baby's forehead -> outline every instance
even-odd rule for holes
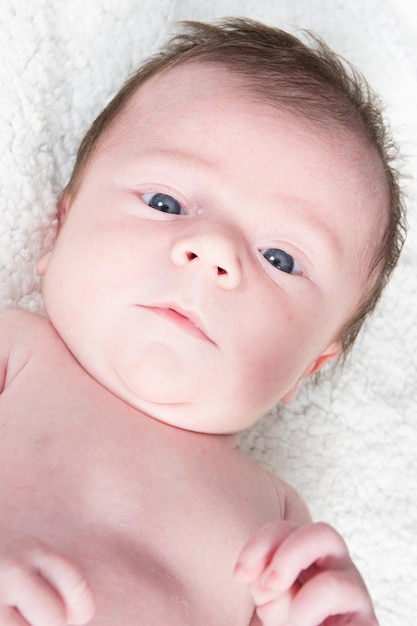
[[[178,110],[183,111],[185,128],[188,114],[201,117],[203,123],[198,129],[203,131],[200,137],[196,136],[195,141],[203,145],[208,135],[215,136],[217,132],[224,133],[224,128],[220,125],[218,130],[214,124],[208,128],[208,119],[207,103],[226,117],[235,109],[239,115],[243,111],[247,114],[248,124],[261,118],[271,122],[268,132],[274,133],[274,123],[278,117],[297,134],[304,132],[317,138],[313,146],[321,158],[329,158],[329,178],[334,170],[330,165],[335,156],[345,170],[352,170],[358,179],[366,180],[365,190],[368,204],[381,207],[382,211],[375,217],[375,226],[379,226],[387,205],[387,185],[384,167],[377,151],[360,128],[340,123],[324,114],[320,121],[315,115],[309,116],[298,110],[284,105],[281,100],[268,98],[254,90],[243,77],[223,64],[195,62],[183,63],[155,75],[136,89],[113,125],[111,144],[135,139],[134,133],[159,133],[162,137],[173,124],[178,123]],[[353,189],[347,182],[345,194],[359,194],[359,188]],[[255,136],[251,149],[255,158],[258,148]],[[174,137],[181,137],[181,133],[177,133]]]
[[[159,72],[137,87],[122,109],[117,114],[113,124],[122,126],[128,122],[128,114],[134,110],[134,117],[141,117],[144,123],[157,125],[159,114],[165,112],[169,116],[177,104],[181,106],[185,98],[189,100],[191,106],[195,106],[200,97],[204,97],[208,92],[215,95],[214,106],[221,107],[221,103],[225,103],[226,108],[235,106],[244,107],[254,115],[273,118],[284,115],[295,128],[304,129],[322,140],[321,146],[324,151],[327,145],[333,154],[337,152],[341,159],[345,158],[347,163],[376,162],[382,166],[382,162],[363,125],[348,123],[344,120],[339,120],[337,116],[330,115],[321,107],[312,106],[311,110],[302,103],[297,107],[296,99],[290,99],[260,92],[245,76],[223,63],[207,62],[193,60],[192,62],[183,62],[173,67]],[[216,128],[211,128],[209,132],[215,132]],[[378,179],[374,183],[378,187]],[[375,167],[375,171],[382,168]]]
[[[326,86],[318,98],[313,87],[303,92],[292,88],[290,79],[285,85],[271,83],[265,84],[240,68],[224,62],[194,59],[180,62],[172,67],[163,68],[139,84],[131,93],[128,99],[114,117],[113,124],[122,121],[125,113],[137,106],[142,113],[147,107],[152,109],[153,117],[166,106],[173,107],[176,102],[176,93],[180,98],[185,92],[193,103],[206,90],[210,90],[220,102],[226,98],[233,99],[257,111],[262,108],[262,115],[267,111],[272,115],[277,112],[286,113],[295,120],[298,125],[304,125],[340,146],[350,138],[361,145],[361,151],[367,148],[370,142],[368,130],[347,98],[341,94],[337,94],[332,86],[327,86],[328,95],[333,98],[331,106],[324,106],[326,99]]]
[[[131,108],[135,107],[140,111],[144,111],[148,106],[154,116],[168,107],[172,110],[178,104],[182,105],[185,97],[193,105],[204,97],[214,95],[218,105],[227,98],[238,98],[242,104],[259,103],[266,104],[250,87],[247,83],[239,74],[223,64],[198,61],[184,62],[156,73],[142,84],[137,87],[126,104],[125,110],[120,112],[121,116]]]

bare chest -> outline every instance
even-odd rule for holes
[[[237,450],[220,438],[183,432],[163,425],[130,409],[74,369],[72,363],[66,368],[41,369],[35,362],[19,375],[0,397],[0,460],[4,477],[0,491],[2,523],[35,535],[79,564],[87,576],[95,594],[97,613],[94,626],[130,626],[145,623],[151,626],[169,621],[173,626],[199,623],[206,626],[248,625],[252,609],[248,594],[233,580],[233,569],[240,550],[254,529],[279,515],[278,501],[266,474],[249,461]]]

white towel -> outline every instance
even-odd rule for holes
[[[55,229],[55,198],[71,171],[77,146],[90,122],[131,71],[173,31],[175,21],[182,19],[210,20],[225,15],[248,16],[296,32],[299,27],[312,30],[359,67],[387,103],[386,111],[406,158],[405,169],[411,175],[417,173],[417,20],[412,0],[212,0],[28,0],[0,0],[0,182],[0,307],[17,306],[40,311],[39,281],[34,270],[37,259],[51,244]],[[244,445],[254,457],[297,487],[309,503],[314,517],[332,523],[342,532],[371,590],[382,626],[412,626],[417,620],[417,234],[417,181],[408,180],[410,232],[401,262],[377,312],[352,353],[344,372],[315,389],[305,388],[291,407],[280,407],[244,436]]]

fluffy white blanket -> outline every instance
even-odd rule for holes
[[[213,0],[0,0],[0,179],[0,307],[18,306],[33,310],[40,310],[39,283],[33,268],[40,254],[50,246],[54,234],[55,196],[67,179],[78,143],[91,120],[140,60],[160,45],[179,18],[207,20],[224,15],[244,15],[292,30],[310,28],[361,68],[387,103],[387,112],[406,159],[405,168],[410,175],[417,171],[417,16],[411,0]],[[244,437],[244,444],[253,456],[296,486],[309,503],[314,517],[334,524],[345,536],[371,590],[382,626],[412,626],[417,616],[417,233],[416,181],[408,180],[410,233],[401,262],[381,304],[342,373],[315,389],[305,388],[295,404],[286,409],[278,408]]]

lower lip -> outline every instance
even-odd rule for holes
[[[179,328],[192,336],[202,339],[206,341],[211,341],[206,334],[193,323],[190,319],[174,310],[169,308],[147,307],[147,308],[157,315],[167,320],[172,323]]]

